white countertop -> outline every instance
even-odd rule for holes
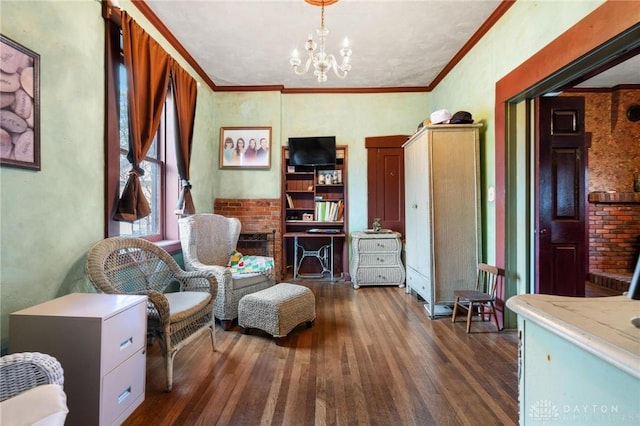
[[[630,318],[640,315],[640,300],[632,300],[624,296],[585,298],[568,297],[536,294],[537,295],[518,295],[507,300],[507,307],[526,319],[575,344],[586,351],[640,379],[640,329],[631,324]]]

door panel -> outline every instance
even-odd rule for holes
[[[558,220],[579,220],[579,195],[577,191],[579,188],[579,180],[580,154],[578,150],[573,148],[565,149],[552,149],[552,171],[555,182],[553,188],[555,192],[553,199],[554,201],[554,217]]]
[[[401,188],[403,187],[403,169],[404,165],[403,150],[396,148],[387,148],[378,150],[378,155],[379,163],[382,163],[382,174],[378,174],[378,184],[382,197],[377,197],[378,206],[376,210],[383,213],[383,221],[388,224],[387,228],[400,232],[400,228],[404,228],[402,223],[404,218],[404,199]]]
[[[537,269],[538,273],[537,292],[547,294],[570,296],[584,296],[584,285],[588,270],[587,252],[586,201],[586,140],[584,132],[584,99],[580,97],[543,97],[539,103],[539,164],[537,238],[538,256]]]
[[[430,261],[424,261],[420,259],[430,255],[430,249],[424,249],[425,244],[428,248],[431,240],[430,227],[430,212],[428,187],[430,187],[429,176],[427,172],[428,156],[426,143],[421,140],[415,140],[406,149],[406,168],[408,172],[405,197],[406,203],[406,223],[412,223],[413,229],[411,237],[406,239],[406,255],[407,265],[412,265],[423,275],[430,276]]]
[[[405,228],[405,200],[404,173],[404,151],[401,146],[409,137],[405,135],[393,135],[395,136],[373,137],[366,138],[365,145],[367,149],[368,207],[368,226],[373,223],[374,218],[381,218],[380,222],[383,228],[395,230],[404,236]]]

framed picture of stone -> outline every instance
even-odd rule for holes
[[[220,143],[219,164],[220,168],[242,168],[269,169],[271,166],[271,127],[221,127],[220,134]]]
[[[40,170],[40,95],[39,90],[40,56],[36,53],[1,34],[0,36],[0,165],[35,170]]]

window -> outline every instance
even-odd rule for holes
[[[108,99],[112,99],[114,105],[107,105],[106,165],[107,169],[106,236],[126,236],[141,237],[154,241],[174,240],[178,238],[177,231],[176,218],[172,208],[180,190],[175,155],[175,109],[172,92],[168,91],[159,128],[152,144],[140,166],[144,173],[139,179],[151,210],[151,215],[134,222],[113,221],[113,216],[131,169],[131,164],[127,157],[129,150],[128,102],[127,93],[127,71],[124,65],[122,46],[122,31],[110,22],[111,29],[111,42],[107,46],[116,46],[111,52],[107,52],[107,57],[111,59],[111,78],[107,77],[107,91]]]
[[[162,218],[162,181],[164,174],[163,154],[165,146],[162,142],[166,140],[161,126],[144,160],[140,166],[144,171],[144,175],[140,176],[140,182],[151,209],[151,215],[134,222],[119,222],[119,236],[154,237],[162,234],[160,225]],[[118,79],[119,123],[120,159],[119,163],[120,167],[119,193],[122,194],[131,168],[131,164],[127,157],[129,150],[128,106],[127,95],[127,78],[125,66],[121,63],[119,67]],[[165,105],[165,115],[167,109]]]

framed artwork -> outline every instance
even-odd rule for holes
[[[36,53],[0,34],[0,69],[2,73],[0,84],[0,165],[36,170],[40,170],[40,98],[39,87],[40,65],[40,56]]]
[[[270,169],[271,165],[271,127],[221,127],[220,134],[220,143],[219,164],[220,168],[247,168]]]

